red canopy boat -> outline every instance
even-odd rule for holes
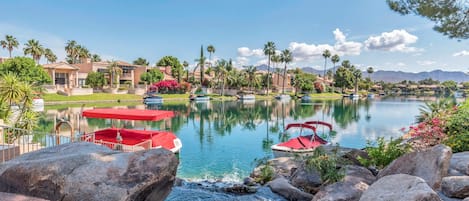
[[[314,151],[318,147],[322,145],[328,144],[328,142],[317,135],[317,126],[322,125],[328,127],[332,131],[332,125],[328,123],[319,121],[311,121],[303,123],[296,123],[288,124],[284,132],[292,128],[299,128],[300,132],[299,136],[291,139],[285,142],[281,142],[270,147],[274,151],[274,155],[277,157],[289,155],[296,153],[306,153]],[[311,134],[307,135],[302,135],[305,130],[309,130]]]
[[[109,128],[85,134],[81,137],[81,141],[86,141],[107,146],[112,149],[116,149],[124,151],[135,151],[154,148],[164,148],[176,153],[181,149],[182,144],[179,138],[171,132],[166,131],[146,130],[141,130],[118,128]],[[90,118],[99,118],[112,119],[131,120],[158,121],[164,119],[170,118],[174,116],[174,112],[170,111],[154,110],[122,109],[93,109],[89,110],[82,111],[82,116]]]

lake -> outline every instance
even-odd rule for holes
[[[179,155],[180,161],[178,172],[178,177],[196,181],[203,180],[239,181],[250,174],[255,165],[254,160],[266,157],[273,157],[270,146],[279,142],[283,129],[288,123],[320,120],[333,124],[335,134],[328,137],[330,141],[346,147],[363,148],[369,140],[373,141],[381,136],[386,138],[402,136],[401,128],[411,125],[419,111],[418,107],[424,103],[420,99],[410,98],[385,98],[381,99],[352,100],[348,99],[314,101],[306,104],[299,101],[280,102],[275,100],[262,100],[253,102],[229,101],[212,101],[203,103],[187,102],[172,102],[168,101],[148,109],[175,110],[176,116],[169,120],[154,122],[113,121],[104,119],[85,119],[80,117],[81,107],[74,108],[53,106],[47,107],[42,117],[39,130],[44,131],[53,131],[55,119],[66,119],[71,121],[76,131],[87,132],[113,125],[118,126],[152,129],[167,129],[172,131],[181,139],[183,146]],[[144,108],[143,105],[120,103],[112,107]],[[60,132],[65,135],[71,131],[63,127]],[[85,105],[82,109],[91,109]]]

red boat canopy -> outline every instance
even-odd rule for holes
[[[92,109],[83,111],[82,116],[92,118],[118,119],[129,120],[137,120],[152,121],[156,121],[161,120],[166,118],[170,118],[174,116],[174,111],[154,110],[149,110],[127,109]]]

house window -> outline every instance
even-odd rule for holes
[[[55,81],[56,85],[64,85],[68,84],[68,74],[64,73],[56,73],[55,76]]]
[[[86,83],[86,79],[78,79],[78,85],[80,86],[84,86]]]

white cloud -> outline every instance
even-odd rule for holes
[[[408,46],[417,42],[418,37],[409,33],[405,30],[401,29],[402,30],[394,30],[390,32],[384,32],[379,36],[370,36],[364,43],[366,48],[370,50],[380,50],[394,52],[417,52],[423,50],[413,47]]]
[[[252,50],[247,47],[241,47],[237,49],[238,53],[238,56],[241,57],[246,57],[255,56],[261,58],[265,56],[263,50],[261,49],[252,49]]]
[[[330,51],[332,55],[336,54],[340,56],[347,55],[359,55],[361,51],[362,44],[358,42],[348,41],[346,40],[346,36],[337,27],[333,32],[336,42],[333,46],[328,44],[312,44],[293,42],[289,43],[289,48],[292,52],[294,60],[297,61],[313,61],[319,59],[323,59],[322,54],[326,49]]]
[[[423,66],[430,66],[436,63],[435,61],[425,60],[423,61],[417,61],[417,64]]]
[[[235,66],[241,66],[248,65],[249,61],[250,60],[246,57],[237,57],[236,59]]]
[[[456,57],[457,56],[469,56],[469,51],[465,50],[459,52],[457,52],[452,55]]]

